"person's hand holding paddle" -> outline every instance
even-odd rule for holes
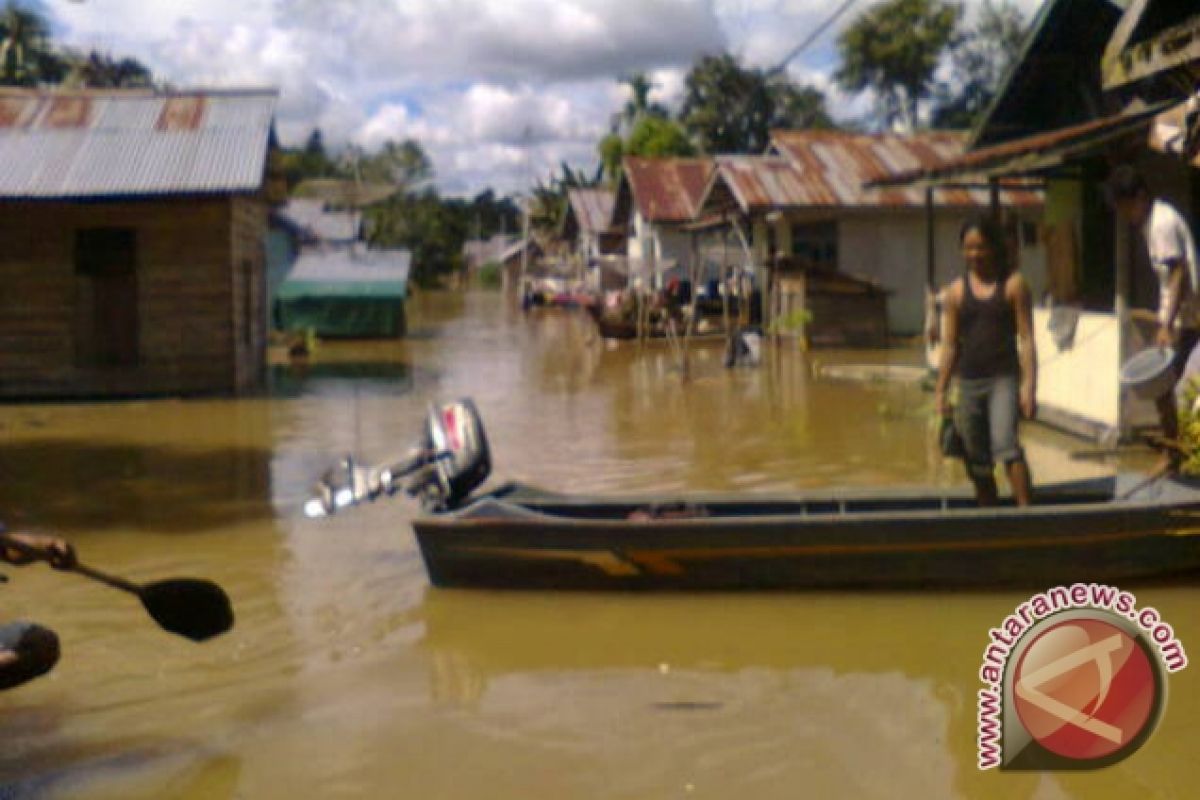
[[[71,570],[77,563],[77,557],[74,549],[70,543],[60,538],[26,533],[2,533],[0,537],[0,558],[13,565],[22,566],[41,560],[47,561],[54,569]],[[19,546],[10,546],[11,542]]]
[[[0,532],[0,559],[20,566],[38,560],[47,562],[57,569],[73,572],[137,596],[149,614],[163,629],[196,641],[203,641],[233,628],[234,616],[229,598],[221,587],[209,580],[189,578],[175,578],[140,584],[80,563],[72,546],[62,539],[41,535]]]

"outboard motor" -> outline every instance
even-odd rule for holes
[[[425,436],[425,446],[434,456],[426,471],[430,473],[423,483],[415,479],[410,485],[410,492],[421,494],[426,504],[437,508],[454,508],[490,475],[490,453],[481,418],[472,400],[464,398],[443,405],[431,407],[428,415]]]
[[[305,515],[312,517],[326,516],[346,507],[374,500],[382,494],[394,495],[404,479],[413,476],[403,487],[408,494],[420,497],[423,506],[433,510],[443,510],[456,507],[490,475],[490,453],[481,418],[472,400],[464,399],[430,407],[422,442],[399,461],[373,466],[360,466],[350,457],[345,458],[338,469],[330,469],[318,483],[315,494],[304,506]]]

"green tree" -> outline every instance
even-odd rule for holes
[[[789,81],[780,81],[777,77],[771,83],[774,108],[770,128],[775,129],[783,128],[798,129],[829,129],[837,127],[826,107],[826,99],[824,93],[812,86],[798,85]]]
[[[386,141],[377,153],[363,157],[358,165],[359,177],[365,182],[391,183],[405,191],[411,191],[427,184],[433,177],[434,172],[432,162],[419,142],[410,138],[398,143],[391,140]]]
[[[469,230],[468,204],[460,200],[444,200],[431,188],[417,193],[393,195],[389,200],[367,210],[371,243],[378,247],[392,248],[399,247],[408,249],[412,254],[412,280],[422,287],[434,287],[440,284],[443,277],[462,269],[462,247]]]
[[[953,42],[962,12],[961,6],[943,0],[886,0],[865,12],[843,31],[838,40],[841,64],[834,77],[844,89],[854,92],[873,90],[877,97],[879,122],[886,127],[899,122],[914,130],[919,124],[919,104],[933,93],[936,69],[942,57]]]
[[[703,151],[710,153],[762,153],[769,146],[770,130],[778,128],[832,127],[833,123],[825,108],[824,95],[816,88],[794,84],[778,72],[767,73],[760,69],[744,67],[734,56],[727,53],[717,56],[705,56],[697,62],[687,76],[685,98],[678,117],[686,133]]]
[[[629,90],[631,96],[614,122],[613,132],[629,134],[640,120],[647,117],[669,118],[669,113],[663,105],[651,102],[649,98],[654,85],[644,72],[638,72],[621,79]]]
[[[63,83],[79,88],[147,88],[153,86],[153,77],[149,68],[135,59],[126,57],[118,59],[108,54],[92,51],[86,54],[68,53],[65,59],[70,67]]]
[[[330,157],[326,151],[323,136],[319,129],[312,129],[302,148],[282,148],[279,152],[279,164],[290,192],[298,183],[311,178],[353,178],[352,172]]]
[[[472,238],[486,239],[498,233],[515,233],[521,230],[521,211],[511,197],[497,198],[494,191],[489,188],[478,194],[472,199],[467,210]]]
[[[621,163],[625,153],[625,143],[620,134],[613,132],[602,138],[598,145],[598,151],[603,172],[609,183],[614,185],[618,182],[621,172]]]
[[[1025,37],[1026,21],[1018,8],[1007,0],[996,3],[984,0],[977,22],[954,43],[951,56],[955,82],[939,86],[933,114],[933,123],[935,127],[968,128],[974,126],[990,105],[1004,77],[1019,58]]]
[[[49,24],[37,11],[10,0],[0,15],[0,84],[26,86],[33,86],[43,82],[53,83],[61,80],[66,71],[64,62],[51,48],[49,36]]]
[[[624,155],[648,157],[688,156],[695,154],[695,149],[681,125],[671,120],[648,116],[642,118],[633,128],[624,147]]]

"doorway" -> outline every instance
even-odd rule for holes
[[[121,367],[134,366],[138,363],[139,343],[139,321],[135,231],[127,228],[80,229],[76,233],[75,268],[77,279],[76,327],[76,364],[82,367]]]

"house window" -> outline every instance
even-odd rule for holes
[[[118,228],[77,229],[75,239],[75,271],[76,275],[75,336],[76,364],[83,367],[112,367],[133,366],[138,363],[139,345],[139,317],[137,271],[137,239],[134,229]]]
[[[835,221],[793,224],[792,229],[792,253],[805,268],[814,269],[837,270],[838,264],[837,226]]]

